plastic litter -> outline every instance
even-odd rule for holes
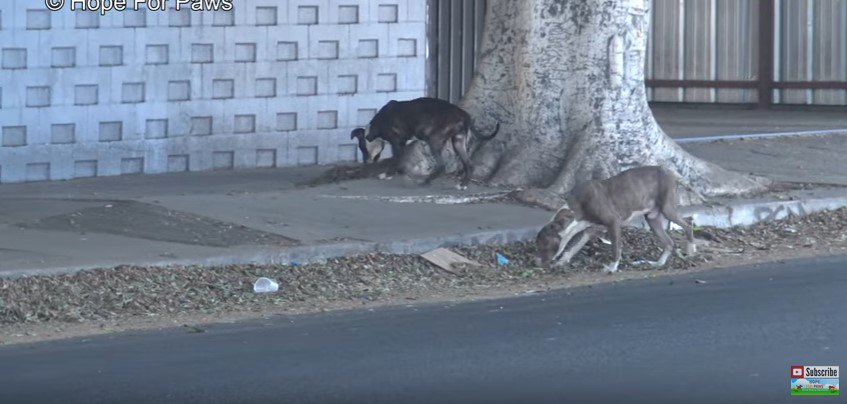
[[[253,289],[255,293],[276,293],[279,289],[279,284],[271,279],[265,277],[261,277],[255,281]]]
[[[500,266],[504,266],[508,265],[510,261],[506,257],[499,253],[496,253],[496,257],[497,261]]]

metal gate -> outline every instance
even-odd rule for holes
[[[469,87],[476,68],[476,56],[481,44],[485,18],[486,0],[428,0],[428,46],[427,91],[430,96],[456,102],[462,97]]]
[[[847,0],[653,0],[645,70],[650,101],[710,103],[755,103],[764,108],[778,104],[847,105]],[[476,57],[483,35],[486,0],[428,0],[428,46],[427,91],[429,95],[456,103],[469,87],[476,66]]]
[[[651,90],[651,100],[668,102],[755,103],[762,107],[778,104],[847,105],[847,0],[654,0],[646,70],[646,84]]]

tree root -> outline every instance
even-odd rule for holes
[[[564,204],[565,200],[563,196],[542,188],[532,188],[530,189],[513,191],[505,197],[520,204],[544,209],[552,212],[557,210]]]

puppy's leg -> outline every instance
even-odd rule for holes
[[[460,190],[465,189],[466,190],[471,178],[471,171],[472,167],[470,158],[466,147],[468,134],[467,132],[463,133],[460,133],[455,136],[452,141],[452,145],[454,150],[461,160],[463,167],[463,177],[458,187]]]
[[[622,251],[621,228],[621,224],[617,221],[608,225],[607,228],[612,240],[613,256],[613,261],[604,267],[604,271],[611,274],[617,272],[619,264],[621,259]]]
[[[651,212],[644,217],[653,232],[659,239],[663,247],[663,251],[658,261],[653,262],[649,262],[649,264],[655,267],[663,267],[673,251],[674,244],[672,238],[668,235],[663,226],[661,218],[657,212]]]

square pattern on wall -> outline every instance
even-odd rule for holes
[[[421,46],[426,43],[425,7],[405,1],[390,0],[375,2],[337,0],[235,1],[233,11],[193,12],[171,8],[160,12],[144,10],[102,16],[96,12],[76,12],[71,17],[53,13],[29,0],[6,0],[0,3],[0,101],[0,160],[2,167],[0,182],[46,181],[100,176],[249,168],[269,168],[354,161],[358,150],[349,140],[349,130],[363,124],[390,99],[410,99],[425,95],[425,60]],[[56,149],[57,153],[28,153],[32,147]]]

